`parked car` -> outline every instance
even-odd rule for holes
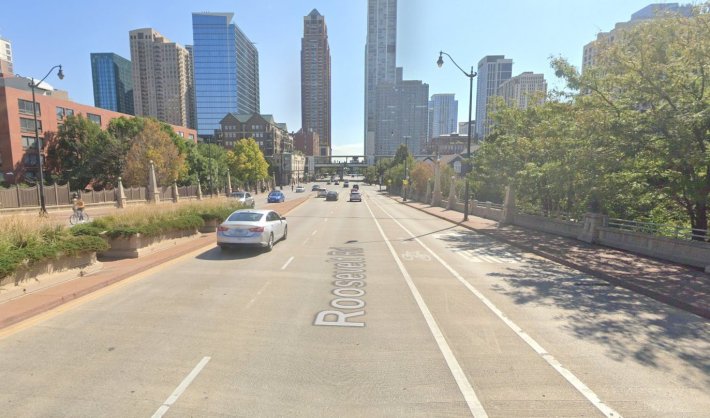
[[[235,192],[232,192],[230,195],[231,198],[235,199],[239,202],[243,204],[245,206],[253,208],[255,206],[255,202],[254,199],[249,192],[239,191]]]
[[[297,186],[295,190],[297,193],[301,193],[305,192],[305,188],[304,187],[299,185],[300,186]]]
[[[327,190],[324,188],[319,188],[318,190],[317,197],[326,197],[327,193]]]
[[[355,201],[361,202],[362,200],[362,195],[358,190],[354,189],[350,192],[349,202],[350,201],[352,202]]]
[[[221,224],[217,227],[217,244],[223,250],[231,247],[242,246],[259,246],[270,252],[276,242],[287,238],[288,230],[286,218],[281,216],[276,211],[268,210],[241,209],[234,212]]]
[[[325,197],[325,200],[328,201],[337,201],[338,199],[338,192],[333,190],[332,191],[328,191]]]
[[[276,190],[272,190],[269,194],[267,198],[267,202],[270,203],[275,203],[284,202],[285,200],[285,196],[282,191]]]

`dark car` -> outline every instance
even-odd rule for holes
[[[284,202],[285,200],[285,196],[281,191],[275,190],[270,192],[267,198],[267,202],[270,203],[275,203]]]
[[[338,199],[338,192],[336,191],[328,191],[325,198],[326,201],[337,201]]]

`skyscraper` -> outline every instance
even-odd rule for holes
[[[403,68],[397,68],[395,83],[378,83],[376,102],[378,119],[376,123],[376,146],[373,155],[385,155],[394,156],[400,144],[406,144],[411,154],[420,154],[428,142],[428,107],[429,85],[419,80],[403,80]]]
[[[13,67],[12,50],[10,41],[1,37],[0,38],[0,75],[8,76],[13,75]]]
[[[304,16],[304,34],[302,39],[301,56],[301,94],[302,128],[305,133],[314,132],[318,134],[320,143],[318,149],[313,150],[314,154],[324,156],[331,155],[331,79],[330,52],[327,33],[327,28],[324,17],[314,8],[308,16]]]
[[[516,107],[521,109],[525,109],[534,104],[540,104],[544,102],[547,91],[547,82],[545,81],[544,74],[535,74],[531,72],[524,72],[500,84],[498,91],[498,95],[504,99],[507,105]],[[542,94],[542,97],[535,97],[536,93]]]
[[[90,53],[91,60],[94,100],[94,105],[97,107],[122,113],[133,115],[134,113],[132,67],[131,61],[113,53]]]
[[[220,129],[220,122],[228,113],[245,114],[260,113],[259,76],[259,67],[258,52],[253,44],[233,21],[234,13],[192,13],[193,29],[193,44],[194,82],[198,135],[204,138],[211,137],[216,129]]]
[[[595,63],[599,48],[600,43],[605,42],[614,42],[615,39],[622,34],[623,29],[648,20],[677,15],[688,17],[692,16],[693,10],[693,5],[684,5],[682,6],[677,3],[656,3],[647,6],[632,14],[630,21],[616,23],[615,27],[608,32],[601,32],[597,34],[596,40],[590,42],[584,46],[583,51],[582,73]]]
[[[396,37],[397,15],[397,0],[368,0],[367,33],[365,60],[365,83],[364,118],[365,154],[369,156],[374,155],[376,151],[377,111],[378,106],[376,102],[378,84],[383,83],[396,84]]]
[[[190,111],[192,104],[193,97],[190,93],[192,81],[192,62],[189,51],[180,45],[172,42],[151,28],[135,29],[129,32],[133,78],[134,96],[134,108],[136,116],[148,116],[175,125],[190,127],[194,127],[194,122],[191,118]]]
[[[457,133],[458,124],[458,102],[455,98],[455,94],[435,94],[431,96],[430,109],[429,139],[441,136],[446,134]]]
[[[513,61],[501,55],[486,56],[479,61],[478,66],[476,101],[476,134],[478,139],[483,139],[489,134],[490,128],[490,121],[488,117],[488,108],[489,97],[498,95],[498,87],[505,81],[511,78]]]

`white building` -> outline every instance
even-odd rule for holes
[[[544,74],[537,74],[530,72],[524,72],[519,75],[515,76],[501,84],[498,89],[498,95],[502,97],[509,106],[514,106],[521,109],[525,109],[532,105],[532,101],[538,104],[544,103],[546,92],[547,94],[547,83],[544,78]],[[538,93],[542,97],[535,97]]]

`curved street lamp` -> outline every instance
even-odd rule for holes
[[[43,156],[41,139],[39,137],[37,115],[37,106],[35,94],[35,90],[51,73],[54,69],[58,68],[57,77],[61,80],[65,77],[62,69],[62,65],[54,65],[41,80],[35,82],[33,77],[28,84],[31,89],[32,93],[33,111],[34,121],[35,139],[37,147],[38,159],[39,182],[40,204],[40,216],[46,216],[47,213],[45,201],[44,186],[43,163]]]
[[[473,71],[473,65],[469,73],[463,70],[448,53],[441,51],[437,63],[438,67],[440,68],[444,65],[443,55],[446,55],[463,74],[468,77],[470,82],[469,101],[468,127],[467,144],[467,158],[470,162],[471,154],[471,128],[472,106],[472,98],[473,78],[477,76],[477,73]],[[465,184],[464,221],[468,221],[469,207],[469,181],[468,174],[471,164],[469,163],[466,168]]]

